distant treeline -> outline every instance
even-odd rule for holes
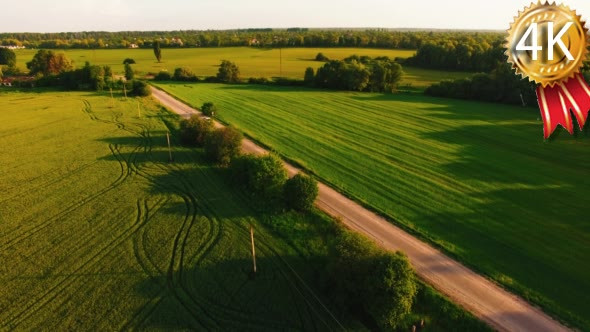
[[[313,68],[307,68],[304,77],[304,83],[309,86],[330,89],[356,91],[383,92],[392,92],[396,90],[397,85],[401,79],[403,73],[401,65],[387,57],[372,58],[367,56],[361,56],[353,55],[341,61],[337,60],[330,60],[321,67],[314,73]]]
[[[253,29],[214,31],[139,31],[117,32],[80,32],[58,33],[0,33],[0,44],[6,46],[24,46],[28,48],[64,49],[71,48],[81,49],[112,48],[127,48],[133,45],[142,48],[151,48],[154,40],[160,40],[161,47],[217,47],[240,46],[279,47],[355,47],[405,49],[417,49],[427,44],[444,45],[482,45],[485,50],[487,45],[492,45],[502,39],[502,34],[489,32],[443,31],[434,32],[430,31],[394,31],[382,29],[352,30],[312,30],[304,28],[292,28],[288,29]]]
[[[460,40],[440,40],[435,43],[428,43],[419,47],[415,56],[407,59],[406,64],[425,68],[449,70],[480,72],[489,72],[495,69],[499,63],[506,63],[505,49],[503,47],[501,38],[491,38],[487,40],[467,38]]]
[[[537,101],[536,92],[536,84],[515,74],[508,63],[501,63],[490,73],[482,73],[476,74],[469,78],[450,81],[443,81],[432,85],[426,89],[425,93],[432,96],[465,99],[521,105],[521,104],[535,106]]]
[[[536,84],[527,78],[523,79],[520,75],[516,75],[511,67],[508,63],[500,63],[494,70],[489,73],[478,73],[469,78],[450,81],[443,81],[432,85],[425,90],[426,95],[451,98],[466,99],[520,105],[533,106],[537,105]],[[581,71],[587,81],[590,81],[590,63],[586,62]]]

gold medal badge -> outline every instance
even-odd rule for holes
[[[559,124],[565,127],[569,132],[573,134],[573,123],[570,111],[573,111],[580,127],[584,126],[590,107],[590,88],[580,73],[580,69],[583,65],[588,53],[588,31],[580,16],[568,7],[563,5],[550,4],[546,2],[529,5],[516,17],[510,27],[506,44],[508,60],[519,75],[538,84],[537,95],[544,123],[544,130],[545,138],[549,137]]]

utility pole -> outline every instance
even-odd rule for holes
[[[123,84],[124,90],[125,101],[126,100],[127,100],[126,85],[127,84]]]
[[[111,107],[109,108],[113,108],[114,106],[114,100],[112,88],[108,88],[110,89],[111,101]]]
[[[140,105],[139,101],[137,101],[138,119],[139,118],[141,118],[141,112]]]
[[[255,247],[254,236],[254,231],[252,226],[250,227],[251,243],[252,249],[253,267],[253,272],[255,275],[257,271],[256,264]]]
[[[281,79],[282,75],[282,48],[283,47],[279,48],[280,56],[280,74],[279,76]]]
[[[171,148],[169,132],[166,133],[166,134],[168,146],[169,154],[169,162],[172,162],[173,161],[172,158]]]

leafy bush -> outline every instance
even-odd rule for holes
[[[287,207],[300,211],[307,211],[311,209],[318,194],[318,185],[317,181],[309,176],[300,173],[297,174],[286,182],[284,188],[284,197]]]
[[[535,84],[514,74],[508,64],[499,64],[497,68],[490,74],[486,74],[482,73],[473,75],[471,78],[459,79],[452,81],[443,81],[432,85],[425,90],[426,94],[431,96],[457,98],[462,99],[471,99],[490,102],[498,102],[517,105],[522,105],[523,99],[526,105],[537,105],[537,99],[535,89]]]
[[[395,91],[397,84],[401,79],[403,72],[400,64],[390,60],[382,60],[372,59],[367,56],[358,56],[354,55],[342,61],[333,60],[328,62],[318,69],[315,77],[314,82],[317,87],[342,90],[384,92],[391,92]],[[306,78],[308,82],[311,80],[311,72],[306,71]]]
[[[226,167],[236,157],[240,155],[241,150],[242,134],[233,127],[227,127],[215,130],[206,136],[204,146],[205,154],[209,160]]]
[[[324,55],[324,54],[320,52],[320,53],[317,54],[315,58],[316,61],[323,61],[321,62],[329,61],[329,58]]]
[[[71,60],[63,53],[56,53],[52,51],[44,50],[39,50],[34,56],[32,60],[27,63],[27,67],[30,71],[30,75],[34,75],[38,74],[43,75],[57,75],[69,71],[73,70],[73,65]]]
[[[205,102],[201,107],[201,109],[200,109],[203,114],[204,115],[210,117],[214,115],[214,111],[215,113],[217,111],[217,107],[211,102]]]
[[[154,76],[154,80],[159,81],[170,81],[172,78],[171,74],[167,71],[161,71],[156,75]]]
[[[222,82],[216,77],[218,76],[207,76],[206,78],[205,76],[204,82],[209,83],[217,83]]]
[[[330,278],[329,291],[337,304],[351,313],[372,318],[377,326],[384,330],[391,330],[396,328],[403,319],[410,311],[417,292],[417,285],[415,276],[411,266],[406,256],[399,252],[393,253],[383,251],[365,237],[349,231],[343,231],[331,248],[333,258],[328,268]]]
[[[23,76],[27,74],[27,72],[23,71],[19,68],[17,67],[1,66],[0,67],[2,67],[2,71],[3,71],[5,76]]]
[[[266,78],[265,77],[255,78],[252,77],[248,79],[248,83],[251,84],[256,84],[265,85],[270,83],[270,81]]]
[[[132,83],[131,95],[135,96],[139,96],[143,97],[151,95],[151,91],[149,86],[146,82],[138,80],[133,80]]]
[[[135,60],[131,58],[126,58],[123,62],[124,65],[129,64],[136,64]]]
[[[314,83],[315,79],[315,75],[314,70],[312,67],[308,67],[305,72],[304,79],[304,83],[309,86],[312,86]]]
[[[135,74],[130,64],[125,64],[125,68],[124,66],[125,72],[125,79],[129,81],[134,79]]]
[[[243,156],[232,161],[231,166],[233,180],[243,189],[247,190],[253,197],[263,202],[268,206],[277,206],[281,199],[281,195],[283,191],[283,187],[287,180],[287,173],[280,158],[272,154],[262,156],[258,157],[250,155]]]
[[[86,62],[84,67],[79,69],[66,71],[58,75],[50,75],[40,76],[37,80],[37,86],[61,86],[68,90],[90,90],[101,91],[105,89],[108,85],[112,83],[112,69],[108,66],[102,66],[92,65],[88,62]]]
[[[217,78],[220,82],[227,83],[238,83],[240,80],[240,72],[238,66],[234,63],[227,60],[222,60],[217,76]]]
[[[5,65],[9,67],[15,67],[16,65],[16,55],[14,51],[10,49],[4,48],[0,48],[0,65]]]
[[[304,82],[301,80],[288,78],[280,77],[279,78],[275,78],[273,81],[274,84],[281,86],[300,86],[304,85]]]
[[[191,69],[184,67],[180,68],[176,68],[173,76],[174,80],[179,81],[190,81],[194,82],[198,81],[198,79],[196,75],[191,71]]]
[[[192,115],[189,119],[185,119],[180,122],[180,129],[181,139],[184,144],[195,146],[203,146],[206,138],[214,129],[214,125],[212,121],[202,118],[197,115]]]

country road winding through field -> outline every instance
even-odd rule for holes
[[[430,245],[416,238],[410,234],[329,187],[320,182],[317,206],[329,215],[341,219],[345,225],[372,238],[383,248],[402,251],[408,256],[417,273],[421,278],[484,321],[499,331],[567,331],[570,330],[535,307],[442,253]],[[157,88],[151,87],[154,97],[165,107],[184,117],[199,112]],[[246,153],[263,154],[268,152],[250,140],[244,138],[243,149]],[[291,177],[300,170],[289,164],[284,163]],[[216,122],[216,127],[222,127],[222,124]]]

